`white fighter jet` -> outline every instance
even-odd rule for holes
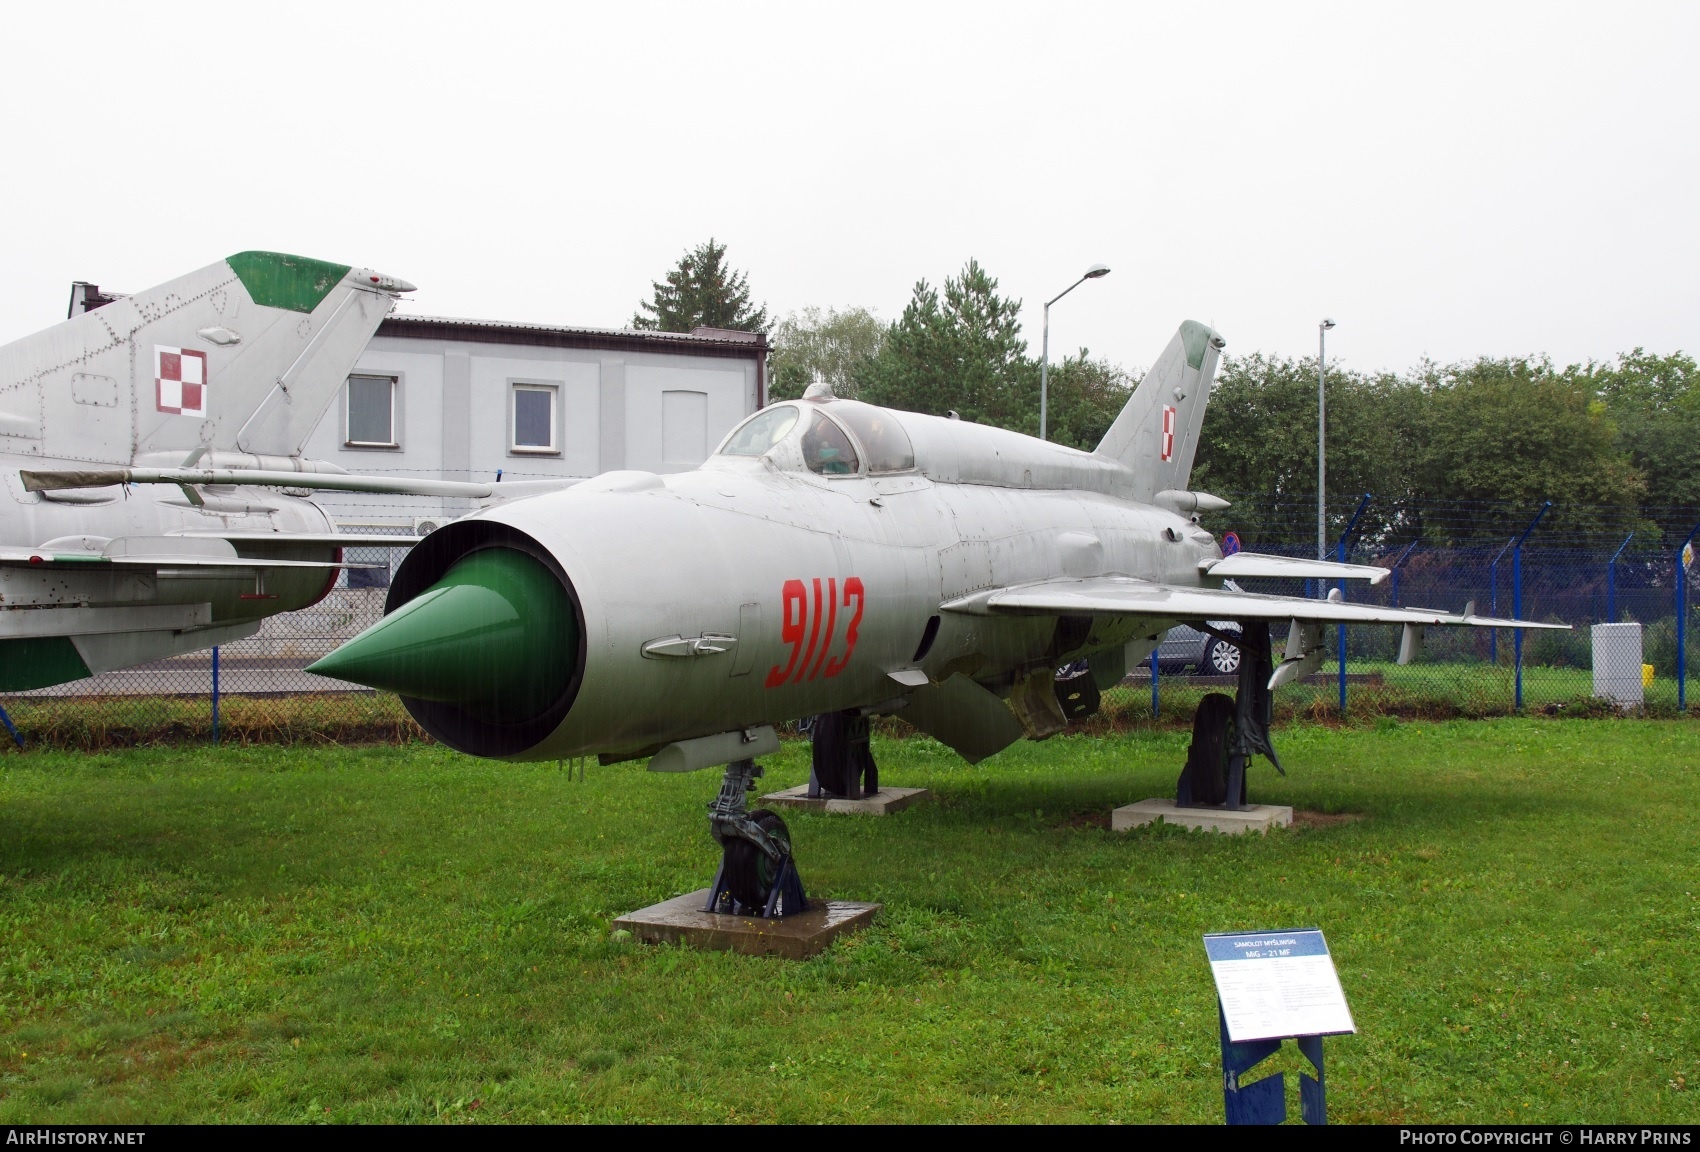
[[[1205,698],[1178,790],[1181,803],[1240,806],[1251,754],[1274,756],[1268,733],[1272,690],[1320,666],[1325,623],[1403,626],[1402,661],[1417,655],[1425,626],[1542,627],[1473,614],[1241,592],[1230,581],[1267,577],[1381,581],[1385,568],[1241,553],[1225,557],[1197,514],[1227,503],[1187,484],[1222,340],[1204,324],[1185,322],[1093,453],[994,428],[841,400],[819,385],[801,401],[771,404],[733,431],[699,470],[669,476],[625,471],[478,512],[428,535],[394,574],[384,619],[313,666],[313,671],[398,692],[421,725],[445,744],[475,755],[532,761],[598,754],[605,763],[645,756],[658,772],[729,766],[710,824],[725,853],[711,905],[787,914],[803,903],[783,822],[771,811],[745,811],[758,757],[776,750],[775,723],[813,716],[815,780],[827,791],[850,796],[875,783],[866,717],[893,712],[976,762],[1021,738],[1044,739],[1096,705],[1098,688],[1115,683],[1177,623],[1237,622],[1241,658],[1238,695]],[[1089,676],[1059,682],[1056,670],[1084,659]],[[1270,625],[1286,626],[1283,650],[1274,654]]]

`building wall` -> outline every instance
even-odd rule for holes
[[[356,374],[395,377],[396,448],[357,447],[346,444],[347,386],[307,441],[305,456],[332,462],[350,472],[455,480],[493,479],[500,468],[505,478],[588,477],[620,468],[672,473],[698,467],[721,438],[758,406],[757,360],[681,353],[553,347],[378,334],[358,363]],[[411,524],[414,518],[454,515],[468,510],[465,502],[323,492],[317,500],[344,522]],[[557,387],[555,452],[516,451],[512,444],[512,397],[515,383]]]

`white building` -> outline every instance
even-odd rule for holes
[[[453,480],[508,478],[588,477],[619,468],[671,473],[697,467],[730,429],[765,403],[767,342],[761,334],[702,328],[690,334],[538,326],[504,322],[396,315],[384,320],[343,391],[306,443],[305,457],[332,462],[349,472]],[[337,520],[350,524],[406,524],[465,511],[464,502],[322,492],[317,498]]]

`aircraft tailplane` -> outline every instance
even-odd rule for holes
[[[287,457],[298,455],[398,294],[413,288],[403,281],[364,269],[269,252],[244,252],[150,289],[106,303],[0,348],[0,452],[125,465],[151,453],[199,457],[209,451],[242,452]]]
[[[1208,326],[1186,320],[1134,392],[1094,452],[1113,458],[1130,468],[1135,476],[1133,499],[1149,502],[1164,489],[1186,490],[1197,449],[1199,434],[1224,340]]]

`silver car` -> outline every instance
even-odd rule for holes
[[[1190,668],[1195,675],[1234,675],[1238,673],[1241,657],[1239,648],[1216,637],[1183,624],[1175,626],[1163,638],[1157,652],[1160,673],[1178,673]],[[1232,621],[1208,621],[1211,626],[1226,634],[1238,635],[1238,627]]]

